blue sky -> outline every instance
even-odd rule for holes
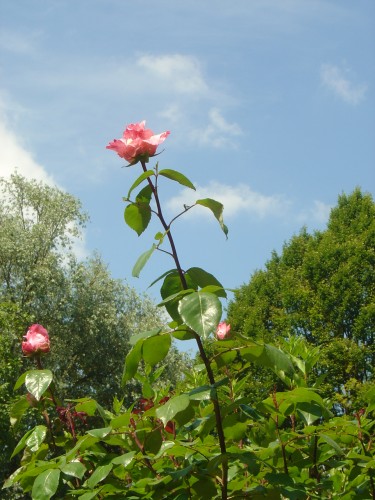
[[[131,278],[131,270],[139,254],[151,247],[155,230],[139,237],[124,225],[122,198],[139,172],[138,167],[123,169],[124,162],[113,152],[105,149],[108,142],[121,136],[125,125],[145,119],[154,132],[172,131],[158,160],[161,168],[180,169],[197,187],[196,199],[208,196],[222,201],[230,236],[227,242],[216,221],[200,208],[175,224],[174,233],[183,267],[199,266],[214,274],[227,288],[234,288],[248,281],[253,270],[262,267],[274,249],[280,251],[283,244],[305,224],[310,231],[323,228],[340,192],[350,192],[357,186],[375,196],[375,77],[375,2],[371,0],[257,0],[215,1],[187,0],[131,1],[121,0],[1,0],[0,11],[0,173],[7,177],[16,167],[21,174],[55,184],[80,198],[92,219],[77,250],[83,255],[98,250],[116,278],[124,278],[141,293],[155,277],[173,266],[165,255],[155,254],[139,279]],[[167,182],[160,187],[168,218],[193,199],[177,184]],[[157,301],[158,288],[149,291]]]

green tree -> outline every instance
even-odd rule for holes
[[[261,338],[267,341],[283,342],[291,335],[303,336],[310,344],[322,346],[321,357],[316,369],[316,377],[323,375],[325,379],[321,388],[325,395],[335,399],[339,406],[339,411],[355,408],[360,403],[361,385],[373,383],[375,355],[374,337],[375,327],[375,205],[371,195],[363,193],[357,188],[352,194],[339,196],[337,207],[332,209],[326,230],[310,234],[304,229],[285,244],[279,256],[275,251],[263,270],[256,271],[248,283],[239,289],[229,307],[228,316],[234,330],[251,338]],[[264,390],[269,391],[273,382],[267,374],[267,384],[260,374],[260,381]]]
[[[9,476],[8,460],[15,441],[23,428],[12,430],[9,421],[9,407],[17,395],[13,391],[14,384],[23,370],[34,368],[29,359],[20,357],[22,336],[31,323],[40,323],[49,331],[51,342],[51,355],[42,363],[54,372],[57,396],[62,397],[77,398],[85,396],[97,398],[102,406],[111,407],[115,395],[120,399],[124,398],[128,404],[140,395],[138,382],[129,383],[125,389],[121,385],[121,374],[125,356],[129,350],[129,337],[142,329],[152,329],[164,322],[160,311],[147,296],[141,296],[125,283],[112,277],[99,255],[94,255],[81,262],[77,261],[72,251],[75,238],[80,238],[81,231],[88,219],[77,199],[61,190],[33,181],[29,181],[19,175],[14,175],[8,180],[0,179],[0,329],[0,429],[2,438],[5,442],[0,453],[0,462],[8,466],[0,469]],[[175,384],[182,370],[183,358],[176,349],[172,349],[168,361],[172,365],[161,374],[160,384]]]

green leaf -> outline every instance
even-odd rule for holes
[[[231,440],[238,441],[243,438],[246,432],[247,428],[247,424],[239,420],[240,413],[235,413],[226,416],[223,421],[223,427],[225,438]]]
[[[289,357],[281,350],[269,344],[254,344],[250,347],[247,347],[240,349],[240,353],[243,358],[257,363],[258,365],[267,367],[271,369],[283,380],[285,380],[285,375],[288,374],[290,375],[294,373],[294,367]]]
[[[15,426],[20,420],[24,414],[30,407],[30,405],[28,401],[26,396],[24,395],[14,402],[10,410],[10,421],[12,426]]]
[[[156,409],[156,416],[162,421],[165,426],[168,421],[172,420],[176,414],[183,411],[188,407],[190,403],[190,399],[188,395],[184,394],[183,395],[177,396],[170,399],[162,406]]]
[[[196,204],[199,205],[203,206],[211,210],[218,221],[219,223],[221,228],[226,236],[227,238],[228,233],[228,229],[226,225],[224,224],[223,219],[223,209],[224,209],[223,205],[219,202],[215,200],[208,198],[204,199],[196,200]]]
[[[180,184],[190,188],[194,190],[196,190],[196,188],[186,176],[179,172],[171,169],[164,169],[159,171],[159,175],[161,175],[177,182]]]
[[[104,427],[106,428],[102,428],[92,429],[86,432],[90,435],[101,439],[102,439],[112,432],[112,427]]]
[[[81,462],[77,460],[78,461],[73,461],[60,467],[60,469],[64,474],[75,477],[81,480],[86,471],[86,467]]]
[[[90,491],[79,496],[78,499],[79,500],[90,500],[94,499],[97,495],[102,489],[102,487],[101,487],[91,491]]]
[[[222,306],[220,300],[213,294],[205,292],[195,292],[186,296],[180,301],[178,309],[184,323],[199,335],[205,338],[216,329],[222,315]]]
[[[127,199],[129,199],[131,194],[134,189],[146,179],[150,177],[155,175],[154,171],[150,170],[146,170],[148,171],[142,173],[134,182],[130,188],[127,197]]]
[[[330,437],[324,434],[321,434],[320,437],[319,442],[324,441],[329,445],[340,455],[344,455],[344,452],[340,446]]]
[[[26,442],[31,433],[35,430],[33,429],[31,429],[31,430],[25,433],[25,434],[20,440],[14,450],[10,458],[12,458],[16,455],[26,446]]]
[[[129,204],[125,209],[124,214],[124,218],[127,225],[132,229],[140,236],[144,231],[147,227],[151,219],[151,209],[148,203],[140,202],[136,203]]]
[[[105,465],[99,466],[95,469],[93,473],[87,481],[87,485],[89,488],[93,488],[100,482],[106,478],[111,471],[113,467],[113,463],[110,463]]]
[[[132,276],[138,278],[140,274],[141,271],[149,259],[156,248],[156,244],[153,244],[151,248],[142,254],[138,259],[132,270]]]
[[[154,366],[159,362],[165,358],[169,351],[171,344],[171,337],[169,334],[165,334],[152,337],[150,337],[144,341],[142,349],[142,356],[145,362],[152,366]]]
[[[127,355],[125,361],[124,370],[122,380],[122,384],[123,384],[132,378],[135,374],[137,372],[138,366],[142,356],[142,352],[143,340],[139,340]]]
[[[112,460],[112,464],[119,465],[121,465],[125,467],[131,463],[136,453],[135,451],[132,451],[119,456],[118,456]]]
[[[217,295],[226,298],[227,295],[222,285],[213,275],[202,269],[198,267],[192,267],[185,273],[201,288],[211,285],[214,285],[220,288],[222,288],[222,292],[218,292]]]
[[[165,272],[157,278],[150,284],[148,288],[150,288],[155,284],[166,276],[176,271],[176,269],[172,269]]]
[[[207,400],[211,399],[212,393],[212,387],[209,385],[205,385],[196,388],[189,392],[189,396],[191,400]]]
[[[171,335],[175,338],[182,341],[194,339],[195,337],[194,332],[189,328],[185,325],[181,325],[171,332]]]
[[[53,373],[49,370],[32,370],[26,373],[25,384],[28,391],[39,401],[41,397],[48,388],[51,383],[53,379]]]
[[[34,429],[30,435],[27,439],[25,444],[32,452],[36,452],[37,451],[44,440],[47,434],[47,428],[43,425],[39,425],[34,428]]]
[[[131,336],[129,341],[130,345],[135,345],[139,340],[148,338],[157,335],[161,332],[161,328],[157,328],[150,330],[134,335]]]
[[[25,381],[26,376],[28,372],[24,372],[18,379],[15,384],[14,386],[14,390],[17,390]]]
[[[143,203],[141,202],[145,203],[150,204],[153,192],[152,188],[150,185],[146,185],[143,189],[142,188],[136,196],[136,202]]]
[[[181,282],[180,276],[177,270],[172,270],[165,278],[161,287],[160,292],[163,299],[163,302],[159,304],[159,306],[164,305],[170,317],[178,323],[181,323],[181,319],[178,310],[178,305],[180,298],[180,294],[188,293],[184,288]],[[188,288],[193,288],[194,285],[189,277],[187,277],[187,282]]]
[[[60,469],[48,469],[36,477],[32,490],[32,496],[33,500],[49,500],[56,492],[59,484],[60,474]]]
[[[124,413],[112,419],[110,423],[112,429],[116,429],[122,427],[127,427],[129,424],[131,416],[130,413]]]

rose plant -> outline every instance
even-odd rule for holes
[[[107,148],[115,151],[133,167],[139,163],[142,171],[132,183],[125,197],[125,221],[139,236],[146,230],[152,217],[156,217],[161,226],[148,250],[141,254],[133,267],[133,275],[137,277],[156,251],[167,253],[173,262],[173,268],[156,277],[153,284],[160,283],[161,303],[171,318],[165,327],[137,333],[131,338],[132,349],[126,357],[123,369],[124,391],[128,381],[135,378],[142,383],[142,397],[128,408],[116,394],[111,409],[104,409],[98,401],[83,397],[78,400],[56,401],[53,391],[53,374],[41,366],[41,354],[49,351],[48,333],[39,325],[31,327],[22,346],[23,352],[37,363],[37,370],[28,370],[16,383],[16,391],[25,383],[29,398],[22,396],[11,408],[11,419],[15,426],[30,406],[30,397],[44,420],[26,433],[15,448],[13,456],[23,453],[20,466],[6,482],[4,489],[18,485],[35,500],[54,498],[171,499],[181,500],[211,498],[266,499],[375,498],[374,473],[374,426],[375,394],[369,390],[366,407],[354,414],[333,415],[329,401],[324,401],[319,393],[319,379],[314,387],[309,386],[309,374],[319,368],[319,350],[309,348],[301,339],[289,337],[282,348],[238,335],[222,318],[226,290],[212,274],[199,267],[184,268],[179,259],[172,229],[183,214],[199,205],[212,211],[226,237],[229,232],[223,221],[223,204],[210,198],[199,199],[191,206],[184,206],[179,214],[167,222],[158,196],[162,180],[169,180],[194,190],[194,184],[183,174],[173,169],[160,169],[157,162],[150,170],[147,165],[169,133],[154,134],[143,122],[126,127],[123,137],[110,143]],[[174,339],[195,340],[199,356],[191,370],[186,370],[184,380],[177,388],[161,388],[156,382],[163,368],[162,364]],[[265,399],[251,405],[250,363],[272,371],[278,379],[273,392]]]

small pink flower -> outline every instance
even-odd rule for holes
[[[231,326],[225,322],[220,322],[217,328],[216,332],[216,336],[218,340],[223,340],[225,339],[229,337]]]
[[[32,356],[37,353],[45,353],[49,352],[50,348],[50,343],[49,336],[47,331],[42,325],[38,324],[33,324],[28,330],[24,337],[26,340],[22,342],[22,349],[23,353],[27,356]]]
[[[119,139],[115,139],[105,148],[116,151],[119,156],[127,160],[132,165],[141,160],[148,161],[149,157],[155,155],[157,148],[167,137],[171,133],[168,131],[155,135],[151,129],[145,129],[145,121],[135,124],[131,124],[127,126],[123,134],[123,138]]]

